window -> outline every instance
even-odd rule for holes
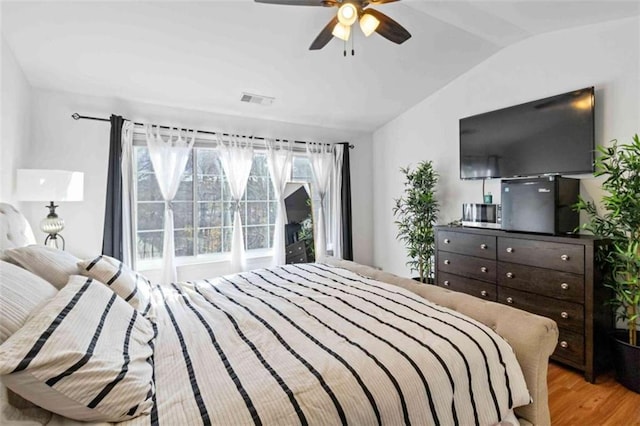
[[[176,257],[184,256],[213,255],[230,251],[233,222],[232,204],[228,184],[216,150],[209,148],[194,148],[191,154],[176,196],[173,202],[175,250]],[[162,258],[164,213],[164,202],[154,174],[148,150],[145,146],[136,146],[134,150],[135,160],[136,240],[138,261]],[[246,250],[268,249],[272,247],[277,205],[270,178],[265,153],[256,152],[246,189],[240,208]],[[311,182],[311,168],[308,159],[303,156],[294,156],[292,171],[292,180]]]

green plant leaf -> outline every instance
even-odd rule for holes
[[[610,147],[597,146],[596,175],[605,177],[602,187],[608,194],[602,197],[603,214],[598,214],[595,204],[581,199],[573,206],[576,210],[585,212],[589,219],[587,223],[582,224],[580,228],[606,238],[610,241],[609,245],[600,249],[596,254],[598,261],[605,265],[604,285],[612,291],[614,297],[608,301],[615,311],[618,319],[624,321],[630,331],[630,336],[634,336],[640,321],[640,137],[636,134],[632,139],[632,143],[620,144],[614,140]]]

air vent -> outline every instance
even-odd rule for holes
[[[275,97],[271,97],[253,94],[242,92],[241,102],[245,102],[254,104],[265,105],[270,105],[274,103]]]

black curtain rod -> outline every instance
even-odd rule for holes
[[[85,116],[81,115],[77,113],[75,113],[70,116],[75,120],[84,119],[97,121],[110,122],[110,119],[97,117]],[[219,134],[223,136],[233,136],[232,134],[211,132],[211,131],[197,130],[197,133],[202,134],[214,135],[214,136]],[[165,126],[161,125],[160,128],[170,130],[176,127]],[[267,138],[257,136],[252,139],[264,141]],[[306,144],[309,142],[294,140],[294,143],[302,144]],[[140,126],[144,126],[143,123],[134,122],[134,124]],[[351,149],[355,148],[353,144],[346,144]],[[275,139],[277,141],[285,141],[287,140]]]

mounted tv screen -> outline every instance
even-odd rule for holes
[[[594,173],[594,88],[591,87],[527,103],[460,119],[460,179],[508,178],[510,177]]]

